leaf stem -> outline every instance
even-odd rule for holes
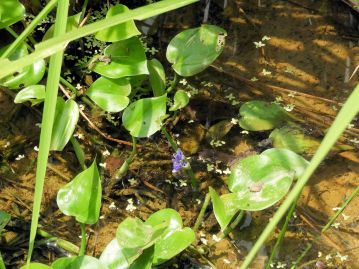
[[[227,228],[223,231],[223,235],[219,237],[221,238],[219,239],[223,239],[229,235],[229,233],[231,233],[236,227],[242,219],[245,213],[245,212],[243,209],[237,216],[234,221],[229,225],[231,226],[225,227]]]
[[[202,221],[204,215],[211,199],[211,197],[209,193],[207,193],[205,197],[205,198],[204,202],[202,206],[199,214],[194,225],[193,230],[195,232],[197,231]]]
[[[81,245],[80,247],[79,256],[81,256],[85,255],[86,251],[87,240],[86,239],[86,228],[84,223],[80,223],[81,231]]]

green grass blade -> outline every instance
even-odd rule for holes
[[[54,8],[58,1],[59,0],[51,0],[42,10],[32,21],[29,25],[16,39],[7,49],[1,57],[1,58],[5,58],[9,56],[16,48],[19,45],[24,41],[27,37],[36,27],[42,20],[42,19],[46,17],[49,12]]]
[[[35,188],[33,209],[30,233],[27,266],[30,263],[37,231],[43,189],[47,163],[51,139],[52,128],[53,126],[56,103],[60,75],[63,55],[63,51],[59,51],[50,58],[44,106],[43,113],[39,147],[39,153],[37,162],[36,179]],[[64,34],[66,30],[67,16],[68,12],[69,0],[59,0],[56,18],[54,35],[55,37]]]
[[[351,121],[359,111],[359,84],[358,84],[343,106],[322,142],[303,175],[288,195],[286,199],[276,212],[246,257],[240,268],[241,269],[246,269],[250,264],[261,247],[283,217],[288,209],[298,196],[310,177],[325,157]]]
[[[40,59],[45,58],[59,51],[63,50],[67,43],[69,42],[88,35],[93,34],[99,31],[130,20],[141,20],[167,12],[184,6],[199,1],[197,0],[184,0],[180,1],[176,0],[164,0],[135,9],[95,22],[69,32],[60,36],[56,36],[35,46],[35,52],[32,53],[21,59],[11,62],[7,59],[0,59],[0,66],[7,66],[7,68],[2,68],[0,71],[0,79],[19,70],[24,67],[31,64]]]

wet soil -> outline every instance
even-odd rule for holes
[[[233,158],[242,158],[265,149],[260,143],[269,133],[244,134],[240,128],[235,126],[222,138],[227,144],[217,148],[211,147],[207,134],[209,127],[221,120],[236,117],[241,103],[255,99],[273,101],[281,97],[283,106],[295,105],[293,113],[302,119],[302,127],[317,139],[321,139],[335,116],[338,110],[358,81],[358,73],[348,80],[359,62],[358,32],[349,23],[351,11],[341,4],[328,1],[230,1],[211,1],[207,22],[219,24],[228,31],[226,47],[220,58],[205,72],[187,82],[199,92],[171,126],[171,134],[178,139],[179,145],[191,159],[197,177],[201,181],[200,192],[194,193],[183,175],[174,176],[171,171],[172,152],[168,144],[160,134],[140,141],[139,152],[128,173],[111,191],[104,194],[100,221],[87,229],[89,240],[87,254],[98,255],[114,236],[118,223],[128,216],[135,216],[145,219],[156,210],[167,207],[172,207],[179,211],[186,225],[193,226],[209,185],[213,186],[221,193],[228,192],[225,185],[226,176],[215,170],[226,170]],[[14,105],[11,92],[0,90],[0,139],[1,155],[0,186],[0,209],[9,212],[14,217],[0,243],[2,255],[10,268],[19,268],[26,257],[27,237],[31,215],[37,153],[34,149],[38,142],[40,116],[34,109],[21,105]],[[343,135],[340,142],[352,145],[355,149],[349,152],[333,154],[325,160],[303,191],[302,195],[274,268],[279,268],[278,262],[287,264],[287,269],[333,214],[333,210],[346,200],[358,184],[359,172],[358,146],[352,140],[359,137],[359,124],[355,121],[354,126]],[[197,245],[203,254],[188,251],[164,265],[160,268],[210,268],[209,261],[219,268],[237,268],[274,212],[273,208],[260,212],[248,213],[245,219],[227,239],[218,242],[212,237],[220,231],[210,207],[200,228]],[[307,255],[301,268],[316,268],[316,262],[321,261],[329,268],[358,268],[359,254],[359,197],[354,199],[337,221],[339,225],[330,229]],[[71,179],[81,170],[71,147],[67,147],[63,152],[51,154],[44,192],[40,223],[43,230],[79,245],[80,228],[73,219],[62,215],[56,204],[56,194],[59,188]],[[100,160],[108,165],[101,171],[105,184],[129,153],[130,147],[104,140],[82,120],[78,131],[84,135],[83,143],[88,161],[107,149],[113,154]],[[207,17],[204,3],[183,9],[181,13],[173,12],[161,18],[157,46],[162,49],[170,38],[182,28],[198,26]],[[33,259],[47,263],[63,253],[45,244],[38,244]],[[277,230],[260,252],[251,268],[263,268],[280,230]],[[129,140],[125,133],[109,127],[108,122],[92,113],[92,119],[115,137]],[[256,49],[253,43],[261,40],[264,36],[270,37],[264,48]],[[125,210],[130,198],[134,200],[136,208],[133,212]],[[214,165],[215,169],[208,173],[206,162]],[[234,96],[237,104],[226,98],[230,93]],[[341,261],[338,253],[342,256],[348,255],[347,261]],[[264,76],[263,69],[272,73]],[[138,180],[131,186],[131,178]],[[16,160],[23,153],[24,159]]]

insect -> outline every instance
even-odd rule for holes
[[[102,62],[106,65],[111,63],[112,59],[111,60],[111,55],[96,55],[98,56],[94,56],[96,57],[92,59],[88,65],[88,68],[91,69],[97,64],[95,63]]]

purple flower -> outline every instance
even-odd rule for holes
[[[188,162],[187,162],[183,153],[179,148],[173,156],[172,160],[173,164],[173,168],[172,172],[175,173],[177,172],[186,166],[187,166]]]

